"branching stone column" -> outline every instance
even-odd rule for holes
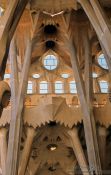
[[[7,129],[5,128],[1,128],[0,131],[0,156],[1,160],[2,174],[3,175],[5,174],[6,158],[7,154],[7,137],[6,139],[7,135]]]
[[[83,175],[89,175],[89,172],[87,162],[82,148],[78,134],[78,131],[76,127],[74,127],[74,128],[68,131],[68,133],[70,136],[71,141],[73,146],[73,149],[75,153],[76,157],[82,171]]]
[[[27,87],[28,78],[30,65],[31,63],[32,43],[32,42],[29,38],[27,45],[24,61],[22,73],[22,75],[19,88],[18,93],[16,97],[14,106],[11,108],[12,112],[11,120],[10,124],[9,139],[8,145],[7,162],[6,171],[5,175],[16,175],[18,170],[18,159],[19,149],[20,137],[21,129],[22,117],[22,113],[24,105],[25,96]],[[15,92],[13,92],[12,95],[13,98],[14,96]],[[14,89],[13,89],[14,91],[16,90]],[[12,108],[15,107],[14,109]],[[15,85],[14,87],[16,87]]]
[[[32,175],[36,175],[40,165],[40,163],[39,161],[36,165],[36,168],[35,166],[33,172],[32,170]]]
[[[0,56],[0,79],[3,79],[5,71],[5,68],[7,60],[9,46],[14,33],[16,29],[21,16],[22,15],[25,8],[28,2],[28,0],[13,0],[8,3],[8,4],[4,14],[1,18],[0,22],[0,26],[1,24],[2,26],[0,34],[0,49],[1,47]],[[16,14],[17,12],[17,16]],[[15,17],[16,15],[16,19]]]
[[[102,43],[103,42],[100,42],[102,50],[104,54],[108,67],[109,72],[108,77],[108,87],[109,99],[111,102],[111,57],[108,56],[107,52]]]
[[[36,133],[36,130],[32,127],[27,127],[27,136],[24,147],[21,158],[20,163],[20,165],[18,175],[25,175],[26,170],[30,155],[31,150],[34,137]]]
[[[97,155],[98,151],[98,146],[99,145],[95,144],[95,139],[96,141],[97,137],[93,129],[92,125],[92,121],[94,125],[94,120],[92,120],[94,117],[92,108],[88,108],[90,107],[87,102],[86,95],[86,93],[83,80],[81,73],[77,56],[76,49],[72,40],[70,38],[67,43],[68,43],[67,45],[68,49],[69,49],[72,67],[74,74],[78,95],[80,102],[81,110],[83,115],[83,119],[85,135],[86,143],[87,147],[88,157],[90,169],[92,175],[95,173],[98,175],[100,174],[101,175],[101,167],[99,163],[99,160]]]
[[[111,40],[111,33],[109,28],[110,22],[109,24],[109,20],[105,15],[104,13],[103,15],[103,11],[100,6],[100,5],[97,0],[90,0],[90,2],[87,0],[78,0],[79,4],[80,3],[87,15],[97,34],[99,39],[102,43],[107,52],[108,56],[111,57],[111,44],[110,46]],[[92,7],[91,5],[92,3]]]
[[[102,165],[102,169],[105,169],[105,164],[106,160],[105,162],[106,154],[106,142],[107,130],[104,126],[100,126],[99,124],[98,131],[98,136],[99,144],[100,156]]]

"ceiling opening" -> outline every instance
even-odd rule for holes
[[[56,33],[57,31],[57,30],[56,26],[52,25],[46,25],[44,28],[44,32],[47,34],[51,35]]]

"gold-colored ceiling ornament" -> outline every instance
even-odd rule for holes
[[[31,4],[31,9],[38,11],[39,10],[45,12],[46,12],[52,15],[56,15],[62,11],[70,10],[75,9],[77,9],[77,1],[75,0],[68,0],[66,3],[66,0],[50,0],[46,1],[42,0],[33,0],[29,3]]]
[[[72,158],[67,157],[69,156],[69,149],[62,143],[55,142],[51,142],[45,141],[47,142],[43,142],[39,144],[37,148],[38,156],[36,160],[37,162],[41,160],[41,164],[44,165],[46,163],[50,164],[54,164],[58,162],[59,162],[62,167],[64,167],[69,166],[72,162],[73,164],[74,159],[73,161]],[[51,150],[47,147],[51,146],[51,148],[55,146],[56,148],[55,150]]]
[[[72,164],[73,166],[76,162],[75,156],[73,151],[71,148],[72,145],[68,145],[67,147],[67,142],[68,144],[69,140],[65,133],[66,133],[66,131],[64,127],[60,126],[55,124],[54,126],[53,124],[51,125],[45,126],[40,128],[41,132],[41,133],[34,143],[33,146],[32,150],[33,150],[34,150],[34,154],[33,151],[32,152],[32,157],[34,156],[35,150],[36,149],[37,154],[35,157],[35,159],[36,163],[41,162],[41,167],[45,165],[46,163],[49,165],[54,165],[58,163],[60,164],[60,165],[63,169],[67,167],[67,170]]]

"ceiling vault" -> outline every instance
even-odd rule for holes
[[[111,160],[110,156],[111,148],[111,4],[110,0],[68,0],[67,2],[64,0],[8,0],[10,1],[0,0],[0,175],[41,175],[45,174],[58,175],[104,175],[111,174]]]

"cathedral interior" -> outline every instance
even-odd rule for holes
[[[0,0],[0,175],[111,175],[111,0],[20,0]]]

